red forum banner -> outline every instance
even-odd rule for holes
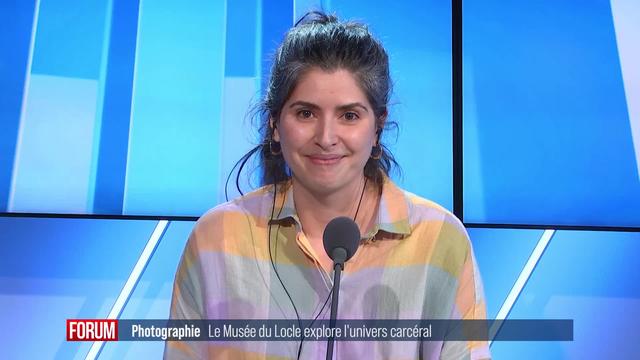
[[[118,319],[67,319],[66,331],[67,337],[67,341],[118,341]]]

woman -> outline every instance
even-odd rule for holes
[[[345,266],[340,289],[340,319],[484,319],[486,315],[481,283],[465,229],[453,215],[438,205],[399,189],[387,176],[395,160],[381,142],[382,131],[393,124],[386,118],[391,84],[387,54],[381,44],[360,24],[339,22],[335,17],[313,12],[288,32],[275,57],[267,93],[263,103],[262,143],[241,160],[243,165],[255,152],[260,154],[264,187],[211,210],[198,221],[187,244],[175,281],[171,317],[181,319],[328,319],[329,313],[328,301],[332,282],[332,262],[323,250],[322,233],[328,222],[339,215],[353,218],[363,234],[358,250]],[[218,342],[168,343],[165,354],[167,358],[184,357],[261,359],[271,357],[296,358],[324,358],[327,343],[319,341],[287,342]],[[338,359],[373,358],[416,358],[470,359],[490,358],[485,342],[338,342],[333,352]]]

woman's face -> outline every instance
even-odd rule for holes
[[[318,68],[312,68],[301,78],[281,110],[280,120],[274,130],[274,140],[280,142],[284,159],[292,171],[294,180],[311,192],[317,194],[327,194],[342,190],[349,190],[356,186],[363,177],[364,167],[376,142],[376,122],[372,107],[353,75],[348,70],[340,69],[329,73]]]

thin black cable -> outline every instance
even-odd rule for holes
[[[231,177],[236,168],[238,168],[238,173],[241,172],[245,165],[253,155],[261,149],[262,145],[256,146],[238,160],[234,165],[228,175],[225,182],[225,197],[226,201],[229,201],[228,192],[228,184]],[[238,175],[235,182],[236,184],[236,188],[240,194],[240,195],[244,195],[240,188],[239,179]]]
[[[269,255],[272,267],[276,275],[291,303],[294,309],[298,322],[299,327],[302,328],[301,321],[298,310],[290,294],[280,276],[275,265],[272,254],[271,247],[271,222],[273,221],[273,217],[275,210],[275,206],[276,188],[277,186],[275,182],[274,184],[273,199],[270,220],[268,226],[268,241]],[[280,213],[282,210],[281,206]]]
[[[274,189],[273,194],[271,214],[270,219],[268,225],[268,239],[269,255],[271,264],[274,271],[278,279],[289,299],[294,309],[298,323],[299,328],[303,329],[300,316],[296,306],[291,296],[279,274],[275,265],[271,249],[271,224],[275,210],[275,200],[277,191],[276,190],[277,185],[274,182]],[[302,336],[299,346],[297,356],[299,360],[301,352],[302,344],[304,340],[304,336]],[[283,196],[283,201],[281,205],[278,214],[278,218],[284,206],[285,200]],[[280,225],[279,223],[276,232],[276,237],[279,232]],[[277,255],[277,246],[278,242],[276,238],[275,246],[276,248],[276,257]],[[321,310],[322,311],[326,305],[327,299]]]
[[[365,180],[363,188],[357,207],[356,211],[353,218],[353,221],[356,222],[357,215],[359,211],[360,207],[363,197],[366,187],[368,180],[369,179],[365,177]]]
[[[306,328],[310,328],[322,313],[328,302],[333,292],[333,287],[329,292],[329,293],[323,304],[323,305],[317,314],[314,318],[310,323],[308,327],[304,327]],[[300,359],[301,351],[303,342],[305,338],[304,333],[305,332],[303,332],[300,344],[299,345],[297,356],[297,359]]]

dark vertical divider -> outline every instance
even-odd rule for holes
[[[462,0],[452,0],[452,93],[453,149],[453,191],[454,213],[460,220],[464,222],[463,211],[463,115],[462,111],[463,101],[462,97],[463,95],[462,80],[463,73],[462,42]]]

